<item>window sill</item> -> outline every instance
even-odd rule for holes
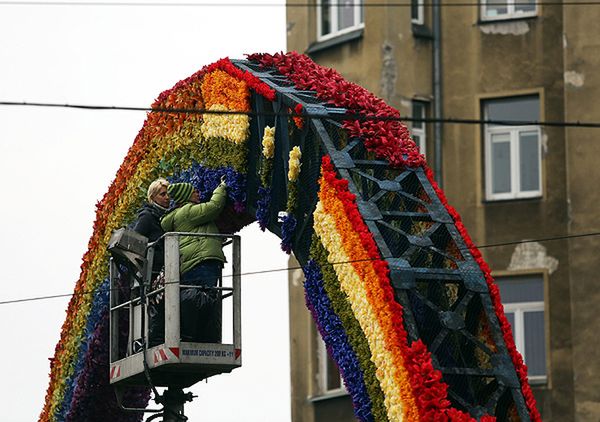
[[[339,389],[322,394],[310,397],[308,399],[309,402],[317,402],[332,399],[350,395],[349,394],[345,389]]]
[[[420,24],[412,23],[412,32],[414,37],[417,38],[429,40],[433,40],[433,34],[430,29],[430,28],[423,24]]]
[[[328,39],[323,41],[318,41],[313,43],[309,46],[305,52],[307,54],[318,52],[335,46],[359,39],[363,37],[364,28],[361,28],[345,33]]]
[[[503,204],[513,202],[530,202],[539,201],[543,199],[543,195],[539,194],[541,195],[529,197],[512,198],[492,199],[488,198],[483,200],[482,203],[487,205],[494,204]]]
[[[495,18],[482,19],[481,16],[477,22],[477,25],[482,25],[497,24],[508,23],[512,22],[517,21],[536,20],[539,16],[537,15],[528,15],[524,16],[510,16]]]
[[[545,376],[543,377],[541,377],[533,379],[529,379],[528,382],[531,387],[533,387],[542,388],[547,386],[547,377]]]

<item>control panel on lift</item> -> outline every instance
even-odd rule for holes
[[[185,388],[214,375],[230,372],[241,365],[240,237],[236,235],[181,233],[167,233],[156,242],[148,243],[148,239],[132,230],[120,229],[113,233],[108,248],[112,256],[110,267],[110,364],[109,371],[110,383],[116,386],[146,385]],[[197,283],[183,284],[180,280],[180,269],[179,242],[183,236],[213,236],[222,240],[227,261],[216,286],[204,287]],[[182,298],[187,292],[192,293],[198,303],[198,313],[182,312]],[[182,323],[186,326],[185,318],[198,318],[199,330],[194,337],[182,336]],[[154,262],[156,250],[164,252],[164,267],[157,272]]]

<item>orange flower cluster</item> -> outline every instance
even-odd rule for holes
[[[244,80],[239,80],[222,70],[217,69],[205,76],[201,87],[203,96],[205,103],[205,107],[208,109],[215,105],[220,105],[224,106],[231,111],[241,111],[246,112],[250,111],[250,93],[247,85]]]
[[[377,367],[377,377],[385,396],[385,403],[390,420],[433,420],[474,421],[469,415],[450,407],[450,403],[447,399],[447,386],[442,380],[441,373],[433,367],[430,354],[423,342],[416,342],[409,346],[402,319],[402,308],[394,299],[387,264],[382,260],[375,242],[368,228],[362,219],[355,203],[355,196],[348,191],[348,181],[337,178],[329,158],[324,157],[319,196],[320,201],[315,214],[315,230],[329,254],[329,262],[350,262],[351,265],[335,265],[341,288],[346,294],[349,302],[371,348],[372,358]]]
[[[402,352],[406,349],[406,334],[401,324],[401,314],[392,306],[395,302],[390,290],[381,288],[384,283],[389,284],[386,267],[382,265],[381,257],[372,255],[376,251],[364,244],[370,233],[358,213],[353,196],[347,189],[347,182],[336,178],[327,159],[324,159],[324,170],[320,185],[319,197],[323,213],[330,217],[335,227],[328,227],[331,235],[332,230],[338,234],[341,242],[341,249],[351,263],[351,269],[344,266],[335,266],[342,288],[348,296],[356,316],[365,334],[370,346],[374,363],[378,366],[377,375],[386,398],[385,402],[390,420],[419,420],[419,413],[410,383],[410,375],[406,368]],[[341,256],[336,256],[333,248],[334,244],[325,233],[320,233],[323,243],[329,251],[331,262],[340,261]],[[367,303],[360,303],[360,296],[366,297]],[[358,284],[349,281],[357,278]],[[320,216],[315,216],[315,222],[319,221]]]

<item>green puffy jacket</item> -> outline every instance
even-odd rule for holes
[[[219,185],[214,191],[209,202],[197,204],[188,203],[173,210],[162,218],[161,225],[165,232],[220,233],[214,221],[223,209],[226,201],[226,185]],[[222,238],[214,237],[203,237],[181,236],[180,241],[180,273],[182,274],[193,268],[203,260],[215,259],[225,262],[225,257],[222,251]]]

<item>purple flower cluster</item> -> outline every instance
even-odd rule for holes
[[[172,176],[169,180],[171,183],[186,182],[190,183],[199,191],[202,201],[209,200],[214,190],[220,183],[223,176],[225,176],[226,183],[228,187],[227,192],[228,197],[233,203],[235,212],[240,213],[244,213],[246,206],[246,176],[236,171],[231,167],[222,167],[215,169],[205,167],[195,162],[191,167]]]
[[[338,365],[346,387],[352,398],[355,415],[359,421],[373,421],[374,419],[371,409],[372,405],[367,390],[360,365],[357,357],[349,342],[344,326],[334,310],[324,286],[322,273],[316,261],[310,260],[303,269],[305,276],[305,295],[306,303],[317,325],[319,331],[326,345],[328,353]]]
[[[283,219],[282,223],[281,232],[281,249],[288,254],[290,254],[292,250],[292,239],[297,225],[297,221],[293,215],[294,214],[287,214]]]
[[[109,343],[108,338],[109,319],[108,314],[109,290],[109,282],[107,278],[97,289],[95,295],[84,333],[85,337],[77,358],[73,375],[66,383],[65,395],[61,407],[56,414],[57,420],[72,422],[84,420],[89,421],[111,420],[118,422],[135,422],[141,420],[141,415],[133,414],[124,412],[117,406],[113,389],[110,385],[108,377],[109,366],[108,347]],[[127,404],[136,407],[145,407],[149,399],[149,392],[147,388],[132,388],[126,395]],[[121,332],[121,343],[126,343],[126,331]]]
[[[109,369],[109,315],[108,310],[109,284],[107,278],[96,292],[85,332],[86,338],[78,356],[73,377],[67,381],[67,385],[63,406],[57,414],[57,420],[62,420],[68,422],[109,420],[119,422],[136,422],[141,420],[142,415],[124,412],[117,405],[113,389],[110,385],[108,377]],[[128,406],[145,408],[149,399],[149,389],[140,387],[131,389],[125,394],[125,399]],[[126,331],[121,329],[121,343],[126,342]]]
[[[260,229],[264,232],[269,223],[270,217],[269,209],[271,200],[271,189],[260,186],[258,190],[258,194],[259,198],[256,204],[256,218],[259,223]]]
[[[83,341],[78,353],[73,374],[66,382],[64,399],[61,402],[61,407],[57,411],[56,415],[58,420],[66,420],[68,414],[71,408],[73,395],[78,390],[77,397],[81,395],[80,389],[86,388],[79,383],[89,345],[96,326],[101,319],[103,314],[109,311],[107,307],[109,295],[108,290],[109,282],[106,278],[96,291],[92,304],[92,308],[90,312],[84,332],[85,340]]]

